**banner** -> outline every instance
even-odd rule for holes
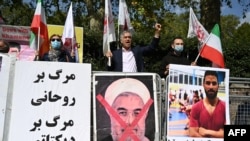
[[[17,61],[16,63],[13,95],[11,120],[9,128],[8,141],[15,141],[19,140],[26,141],[60,140],[91,141],[90,136],[90,112],[91,76],[91,64],[66,63],[31,61]]]
[[[31,35],[31,31],[29,26],[19,26],[5,25],[1,25],[0,23],[0,38],[5,40],[9,42],[14,42],[20,45],[21,48],[18,56],[16,57],[20,60],[27,60],[31,61],[34,60],[35,54],[35,50],[31,49],[29,46],[29,40]],[[83,57],[83,28],[81,27],[75,27],[75,31],[77,43],[79,48],[78,47],[79,55],[79,62],[82,63]],[[57,34],[62,35],[64,26],[60,25],[51,25],[47,24],[48,28],[49,36],[50,36],[53,34]]]
[[[4,25],[0,25],[0,38],[8,41],[17,41],[27,45],[29,44],[30,31],[30,27],[26,26],[20,26]]]

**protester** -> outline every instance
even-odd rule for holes
[[[188,60],[188,58],[184,56],[183,52],[184,48],[184,42],[182,38],[181,37],[177,37],[175,38],[174,38],[171,44],[171,48],[167,55],[163,57],[162,61],[161,62],[159,74],[161,77],[162,78],[166,78],[169,72],[169,64],[173,64],[188,65],[196,65],[196,62],[192,62]]]
[[[9,44],[8,42],[2,39],[0,39],[0,53],[8,53],[10,49]]]
[[[10,55],[11,55],[15,56],[17,60],[20,60],[19,56],[20,54],[21,49],[21,45],[19,43],[15,42],[11,42],[13,41],[9,42],[10,49],[8,53]]]
[[[205,91],[206,97],[202,100],[199,101],[193,105],[190,113],[189,130],[189,136],[194,137],[206,137],[219,138],[223,138],[224,136],[224,126],[226,122],[225,103],[224,101],[220,100],[217,96],[219,88],[218,75],[216,71],[215,71],[207,70],[204,75],[203,86]]]
[[[143,57],[145,55],[147,55],[153,52],[154,50],[158,45],[160,38],[161,25],[158,23],[156,23],[155,26],[155,34],[153,39],[150,45],[143,47],[138,47],[140,46],[133,47],[131,46],[132,42],[132,33],[129,31],[123,31],[120,36],[121,48],[112,52],[110,51],[107,52],[105,56],[108,58],[111,58],[111,64],[108,63],[107,65],[107,69],[108,71],[127,72],[143,72],[144,70],[143,62],[144,64]]]
[[[75,62],[75,58],[74,53],[71,53],[71,54],[66,51],[67,50],[63,48],[63,44],[61,38],[61,36],[56,34],[53,34],[50,38],[50,43],[51,47],[48,53],[45,53],[41,60],[46,61],[64,62]]]
[[[103,139],[102,141],[113,141],[128,140],[149,141],[148,137],[145,136],[146,126],[146,120],[148,113],[149,107],[146,106],[150,99],[150,93],[147,87],[140,81],[136,79],[132,78],[121,78],[111,83],[108,87],[105,93],[105,99],[110,106],[113,110],[112,112],[107,106],[106,109],[107,113],[109,114],[111,126],[111,134]]]

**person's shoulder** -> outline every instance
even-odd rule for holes
[[[223,105],[224,107],[226,103],[224,103],[226,102],[220,99],[219,100],[219,104]]]
[[[4,53],[0,52],[0,56],[4,56],[8,57],[11,56],[7,53]]]
[[[49,52],[45,52],[47,53],[44,53],[42,57],[38,59],[41,61],[49,61],[49,56],[48,58]]]
[[[199,100],[199,101],[193,104],[192,108],[201,108],[203,104],[203,100]]]
[[[43,54],[42,58],[44,58],[48,57],[48,54],[50,53],[47,52]]]
[[[114,56],[115,56],[122,52],[122,48],[117,48],[119,49],[112,50],[113,57]]]

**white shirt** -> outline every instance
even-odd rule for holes
[[[123,47],[122,51],[123,49],[123,55],[122,53],[123,59],[123,72],[137,72],[137,68],[135,58],[133,52],[130,50],[125,50]]]

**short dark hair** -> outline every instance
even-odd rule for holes
[[[178,39],[184,40],[181,36],[177,36],[175,37],[174,37],[171,43],[171,46],[177,38]]]
[[[0,42],[3,42],[5,46],[1,48],[0,47],[0,52],[4,53],[8,53],[10,49],[9,43],[6,41],[2,39],[0,39]]]
[[[15,42],[11,42],[13,41],[9,42],[10,49],[11,48],[17,48],[20,53],[21,47],[21,45],[19,43]]]
[[[208,70],[206,70],[204,74],[204,76],[203,83],[205,81],[205,77],[209,75],[215,76],[217,79],[218,81],[218,75],[216,71]]]
[[[130,33],[132,38],[132,32],[128,30],[123,30],[125,31],[122,31],[120,35],[120,40],[124,35],[126,33]]]

